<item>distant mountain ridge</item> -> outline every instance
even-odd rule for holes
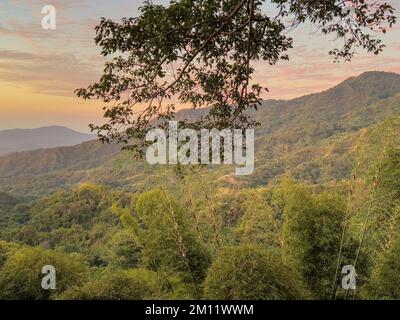
[[[284,157],[290,162],[291,170],[296,178],[314,183],[347,178],[351,171],[353,152],[362,141],[365,134],[386,119],[393,117],[400,119],[400,75],[395,73],[379,72],[368,72],[356,77],[350,78],[326,91],[290,100],[265,100],[253,117],[262,125],[256,129],[256,164],[254,173],[240,180],[251,185],[264,185],[284,172],[285,168]],[[44,194],[61,188],[70,187],[82,182],[91,182],[136,190],[156,183],[158,169],[141,161],[135,160],[132,154],[119,151],[122,146],[115,144],[102,144],[97,141],[90,141],[79,145],[26,152],[0,157],[0,186],[14,194]],[[177,118],[192,120],[204,114],[205,110],[185,110],[178,113]],[[230,176],[230,169],[224,166],[213,169],[217,177]],[[284,153],[285,148],[289,152],[286,157]],[[232,181],[238,181],[234,176]]]
[[[70,146],[79,144],[93,139],[96,137],[91,134],[81,133],[65,127],[59,126],[50,126],[48,127],[44,127],[33,129],[13,129],[0,131],[0,156],[17,152],[51,148],[65,146]]]

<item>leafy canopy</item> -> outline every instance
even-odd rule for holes
[[[376,0],[327,0],[323,1],[307,0],[227,0],[223,1],[207,0],[174,0],[167,6],[154,4],[150,1],[144,1],[138,17],[124,18],[119,23],[103,17],[96,29],[96,44],[100,46],[102,55],[111,57],[105,64],[103,74],[98,82],[76,91],[77,95],[85,99],[100,99],[105,103],[104,116],[108,121],[102,125],[91,125],[91,129],[97,132],[103,142],[117,141],[128,145],[124,148],[140,150],[144,143],[144,136],[152,126],[159,125],[175,116],[175,102],[194,108],[209,107],[209,113],[191,123],[182,120],[182,125],[195,127],[232,128],[248,128],[257,124],[245,110],[256,109],[260,101],[263,88],[251,80],[254,70],[253,61],[260,60],[272,65],[280,61],[289,59],[287,52],[293,45],[293,40],[287,33],[302,23],[312,23],[325,35],[332,34],[343,41],[343,47],[329,52],[337,59],[351,60],[358,46],[377,54],[385,47],[380,40],[372,36],[372,31],[384,32],[396,22],[393,6]]]

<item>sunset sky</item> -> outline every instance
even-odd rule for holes
[[[94,45],[94,27],[98,22],[100,17],[119,19],[125,16],[136,16],[142,0],[1,0],[0,7],[0,130],[12,128],[31,128],[50,125],[63,125],[81,131],[88,131],[88,123],[101,122],[102,104],[98,101],[86,102],[74,97],[73,91],[78,88],[87,86],[97,80],[100,74],[104,60],[99,54],[99,48]],[[349,77],[358,75],[366,71],[376,70],[400,72],[400,24],[382,37],[388,48],[379,56],[370,55],[360,52],[353,62],[344,64],[333,64],[333,59],[326,53],[335,46],[332,38],[327,38],[317,34],[311,27],[306,25],[292,32],[295,42],[295,48],[290,53],[291,61],[281,63],[274,68],[264,64],[258,64],[255,80],[270,89],[270,94],[266,98],[286,99],[321,91],[335,85]],[[42,7],[49,4],[54,5],[57,10],[57,30],[45,30],[41,29]],[[400,11],[400,0],[388,1]],[[153,1],[157,3],[167,3],[167,1]]]

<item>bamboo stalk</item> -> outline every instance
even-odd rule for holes
[[[353,266],[355,270],[358,262],[362,247],[364,243],[365,237],[367,233],[369,225],[369,220],[371,215],[372,209],[372,200],[379,185],[379,180],[381,172],[382,165],[386,154],[387,147],[389,142],[387,142],[384,148],[380,158],[379,164],[377,168],[374,176],[371,197],[370,205],[368,207],[366,218],[364,223],[363,230],[361,234],[361,238],[359,244],[356,254],[356,256],[353,265]],[[347,299],[349,295],[350,289],[347,289],[345,297],[345,301]]]
[[[339,273],[340,265],[342,257],[344,244],[345,237],[348,223],[348,219],[351,213],[351,206],[355,183],[356,177],[355,173],[353,176],[353,182],[349,190],[347,207],[346,212],[343,223],[343,227],[338,257],[336,265],[335,276],[333,282],[331,295],[331,299],[335,301],[337,294],[337,288],[338,286],[337,281]]]
[[[186,181],[184,177],[183,180],[185,188],[187,191],[189,199],[188,200],[191,210],[190,209],[193,218],[195,222],[196,228],[198,235],[200,241],[204,242],[203,236],[200,228],[199,219],[196,213],[196,211],[194,205],[193,196],[189,186]]]
[[[183,242],[183,238],[181,232],[180,232],[178,223],[176,217],[175,211],[173,207],[170,199],[168,195],[163,186],[161,186],[161,190],[169,205],[171,216],[176,234],[179,248],[182,259],[189,272],[195,291],[196,296],[199,301],[200,299],[200,294],[189,262],[187,256],[187,250]]]

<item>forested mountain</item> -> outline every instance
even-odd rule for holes
[[[251,176],[236,177],[231,166],[204,167],[180,171],[174,166],[151,166],[142,161],[136,161],[130,152],[119,152],[119,145],[103,145],[93,140],[76,146],[17,153],[0,158],[0,298],[43,299],[323,299],[335,298],[399,299],[400,267],[398,256],[400,249],[400,102],[400,75],[380,72],[370,72],[348,80],[325,92],[287,101],[266,101],[254,115],[261,124],[257,130],[255,171]],[[50,263],[56,266],[60,284],[54,292],[42,291],[35,283],[41,279],[40,266]],[[342,265],[354,265],[357,272],[357,291],[342,290],[340,274]],[[182,111],[178,117],[197,117],[203,111]]]
[[[252,185],[263,185],[283,172],[285,156],[292,162],[294,175],[306,181],[315,182],[334,180],[348,177],[352,159],[348,151],[368,129],[367,128],[390,116],[400,115],[400,75],[392,73],[378,72],[369,72],[350,79],[327,91],[287,101],[265,101],[254,116],[261,124],[256,130],[257,139],[255,148],[256,156],[255,173],[249,177],[241,178],[241,182]],[[70,187],[80,182],[92,182],[131,189],[142,188],[145,183],[150,187],[158,176],[153,174],[154,168],[135,160],[133,156],[127,152],[119,153],[119,145],[102,145],[94,140],[77,146],[26,152],[0,157],[0,185],[15,195],[22,194],[38,195],[47,193],[57,188]],[[178,112],[178,118],[192,119],[199,116],[204,110],[185,111]],[[215,170],[221,171],[220,175],[229,178],[223,181],[236,181],[238,177],[231,175],[233,168],[222,167]]]

